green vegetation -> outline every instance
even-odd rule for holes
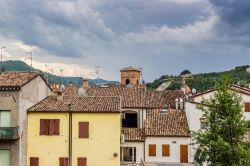
[[[82,85],[83,81],[83,78],[81,77],[74,77],[64,76],[62,77],[51,74],[31,67],[24,62],[20,61],[14,61],[10,60],[8,61],[4,61],[1,66],[7,71],[31,71],[32,68],[32,72],[33,71],[37,71],[41,72],[46,80],[48,80],[49,84],[55,83],[58,84],[62,84],[66,85],[70,83],[76,85]],[[119,82],[117,81],[109,81],[102,79],[93,79],[88,81],[91,84],[119,84]]]
[[[207,162],[211,166],[248,166],[250,163],[250,151],[249,144],[245,143],[243,138],[247,130],[247,124],[243,117],[243,112],[242,110],[243,106],[241,103],[242,99],[240,95],[230,90],[231,82],[230,77],[226,77],[224,76],[221,80],[220,78],[216,87],[217,92],[215,93],[214,98],[209,99],[204,102],[205,106],[201,105],[197,107],[203,112],[203,117],[206,121],[206,126],[204,130],[197,132],[193,132],[193,139],[195,144],[199,145],[195,159],[202,163]]]
[[[247,73],[246,70],[249,66],[239,66],[234,69],[229,71],[219,72],[207,73],[195,74],[190,77],[185,79],[186,84],[192,89],[194,88],[199,92],[205,91],[209,89],[214,88],[217,80],[218,80],[220,76],[227,74],[228,74],[232,75],[232,79],[234,84],[239,83],[243,86],[247,86],[250,82],[250,73]],[[151,83],[147,83],[146,86],[150,89],[155,89],[161,84],[166,81],[171,81],[171,82],[170,86],[166,89],[170,90],[173,90],[180,89],[182,85],[182,79],[184,79],[180,76],[171,76],[165,75],[155,80]],[[184,70],[183,72],[185,71],[185,74],[188,70]]]

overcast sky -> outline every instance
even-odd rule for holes
[[[100,65],[100,76],[106,79],[119,80],[119,70],[130,65],[143,69],[143,76],[146,82],[151,81],[162,75],[169,74],[179,74],[183,69],[188,69],[193,73],[227,70],[239,65],[245,65],[250,64],[250,0],[244,0],[45,0],[41,1],[33,0],[0,0],[0,46],[6,46],[3,53],[3,60],[17,59],[29,62],[27,52],[33,51],[34,66],[44,70],[53,69],[54,74],[59,74],[59,69],[65,69],[62,74],[95,78],[95,66]]]

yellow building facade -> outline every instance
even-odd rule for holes
[[[28,135],[27,162],[27,166],[39,165],[40,166],[82,166],[83,164],[77,160],[81,159],[85,160],[84,166],[120,166],[120,135],[121,131],[120,126],[120,113],[113,111],[98,111],[94,112],[88,111],[74,111],[74,106],[71,114],[66,111],[46,111],[46,105],[43,112],[36,108],[28,112]],[[56,120],[59,122],[57,135],[54,135],[53,130],[51,135],[45,135],[41,134],[42,126],[41,128],[42,122],[40,121],[45,120]],[[88,138],[80,138],[80,123],[84,122],[88,124]],[[66,163],[59,161],[63,158],[67,158]],[[36,159],[35,163],[31,160],[35,158]],[[45,100],[40,105],[44,105]],[[38,106],[34,107],[39,107],[39,103]]]

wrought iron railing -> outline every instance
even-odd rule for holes
[[[0,140],[8,140],[17,139],[19,138],[18,127],[0,127]]]

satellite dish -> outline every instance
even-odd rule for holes
[[[193,94],[196,94],[197,90],[196,92],[196,89],[193,88],[192,91]]]
[[[62,84],[60,88],[60,91],[64,91],[65,90],[65,86]]]
[[[87,96],[86,92],[84,88],[80,87],[78,90],[78,96]]]

